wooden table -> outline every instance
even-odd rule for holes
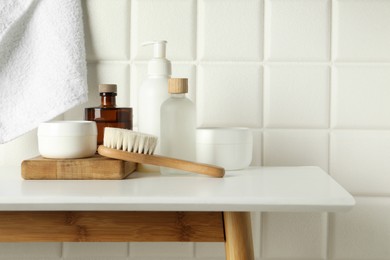
[[[350,209],[355,203],[354,198],[328,175],[318,167],[255,167],[240,171],[227,172],[225,178],[217,179],[201,176],[162,176],[156,173],[134,173],[128,179],[119,181],[88,180],[82,181],[25,181],[20,176],[20,167],[2,167],[0,171],[0,242],[72,242],[76,241],[101,242],[165,241],[226,242],[226,259],[235,260],[249,260],[254,259],[250,219],[250,212],[281,211],[285,212],[298,211],[304,212],[323,211],[344,211]]]

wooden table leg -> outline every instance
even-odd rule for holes
[[[225,236],[226,242],[225,240],[226,260],[254,260],[254,255],[251,225],[250,212],[224,212],[224,220]]]

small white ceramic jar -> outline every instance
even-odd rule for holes
[[[38,148],[41,155],[46,158],[62,159],[77,158],[81,158],[93,156],[96,152],[97,146],[97,127],[95,121],[54,121],[50,122],[41,123],[38,128]]]
[[[250,164],[252,160],[252,156],[253,138],[251,130],[247,128],[234,127],[230,128],[223,128],[214,127],[210,128],[197,128],[197,142],[196,146],[197,156],[197,161],[204,163],[211,164],[223,167],[227,170],[237,170],[247,168]]]

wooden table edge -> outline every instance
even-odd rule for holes
[[[152,211],[0,211],[0,242],[225,242],[226,260],[254,260],[250,212],[210,212]]]

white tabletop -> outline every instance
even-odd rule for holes
[[[162,176],[156,173],[134,173],[126,180],[83,180],[79,181],[67,180],[22,180],[19,167],[2,167],[0,171],[0,210],[4,211],[8,210],[23,211],[37,210],[41,211],[52,210],[58,211],[67,210],[162,211],[342,211],[350,209],[355,203],[354,198],[319,167],[254,167],[244,170],[227,172],[225,177],[221,179],[199,176]]]

